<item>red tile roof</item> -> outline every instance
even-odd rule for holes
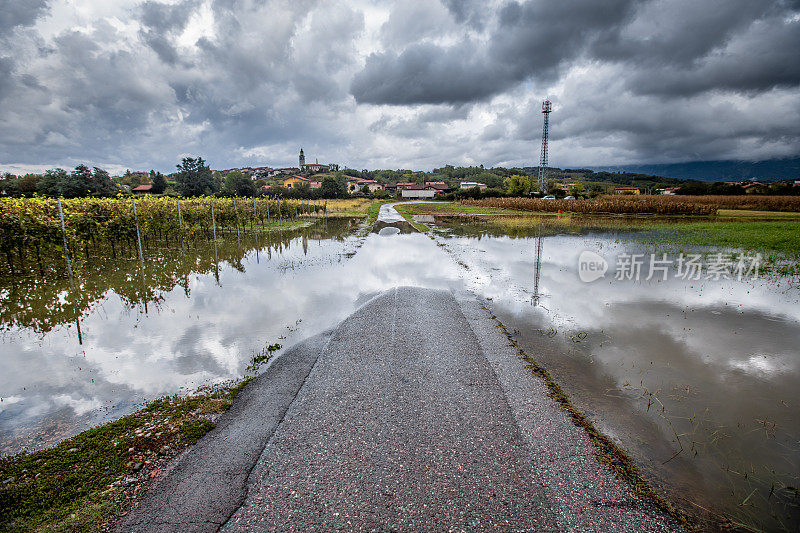
[[[132,189],[133,192],[147,192],[151,190],[153,186],[149,184],[145,184],[147,185],[140,185]]]

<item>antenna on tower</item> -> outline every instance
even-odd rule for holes
[[[549,100],[545,100],[542,105],[542,112],[544,116],[543,127],[542,142],[539,167],[538,184],[539,191],[542,193],[546,193],[546,168],[548,164],[548,148],[549,126],[549,115],[551,112],[551,103]]]

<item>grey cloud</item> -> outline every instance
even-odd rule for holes
[[[797,14],[800,2],[653,0],[575,0],[492,3],[439,1],[375,2],[362,14],[357,3],[211,0],[212,24],[194,46],[177,48],[177,40],[203,2],[188,0],[173,4],[151,1],[119,10],[117,18],[134,17],[141,30],[113,26],[103,15],[88,21],[89,5],[63,31],[32,23],[47,10],[44,4],[12,4],[32,9],[12,16],[4,12],[0,22],[24,21],[13,30],[0,57],[0,163],[73,166],[79,162],[172,170],[181,153],[201,154],[219,168],[245,164],[289,164],[298,145],[315,146],[320,158],[356,166],[431,167],[447,162],[535,163],[541,125],[540,101],[550,92],[557,107],[551,118],[554,154],[568,145],[572,163],[621,164],[627,162],[770,156],[798,152],[800,109]],[[364,31],[373,31],[374,43],[362,38]],[[54,0],[63,14],[68,0]],[[367,17],[384,9],[375,22]]]
[[[199,4],[197,0],[192,0],[174,4],[167,4],[159,2],[147,1],[139,6],[140,18],[141,23],[149,28],[160,31],[167,31],[180,30],[184,28],[192,12],[196,10]]]
[[[368,57],[364,69],[355,76],[351,84],[351,92],[358,102],[378,104],[394,104],[398,105],[426,103],[462,103],[483,99],[502,90],[507,83],[501,70],[491,65],[476,46],[470,43],[444,49],[432,44],[418,44],[410,46],[398,56],[392,53],[373,54]]]
[[[15,85],[12,77],[14,69],[14,62],[12,58],[5,56],[0,56],[0,101],[4,99],[13,89]]]
[[[484,2],[473,0],[443,0],[443,3],[452,14],[456,22],[460,23],[464,23],[476,29],[483,29],[486,17],[486,6]]]
[[[577,0],[570,2],[510,2],[499,11],[497,25],[490,34],[488,47],[479,46],[475,41],[466,38],[457,44],[447,47],[423,43],[410,45],[400,54],[389,52],[369,55],[363,70],[353,78],[351,92],[358,102],[377,104],[460,103],[485,99],[505,90],[529,77],[537,78],[541,81],[553,81],[563,64],[576,58],[590,40],[603,31],[613,31],[632,16],[633,0],[613,0],[602,2],[591,0]]]
[[[661,69],[642,68],[632,73],[627,86],[638,93],[668,96],[686,96],[708,91],[721,90],[756,93],[770,90],[776,87],[800,87],[800,63],[797,52],[800,48],[800,22],[785,22],[779,19],[757,22],[761,27],[757,31],[746,33],[723,51],[698,60],[685,68],[666,66]]]
[[[47,6],[46,0],[3,0],[0,3],[0,33],[4,34],[16,26],[28,26],[33,24],[40,16],[46,12]]]
[[[176,64],[180,59],[176,48],[169,37],[184,29],[191,15],[198,7],[198,0],[190,0],[173,5],[150,1],[144,3],[138,7],[139,19],[143,26],[139,33],[140,38],[157,54],[162,61],[169,64]]]
[[[523,3],[512,1],[502,7],[485,36],[486,46],[469,36],[450,46],[415,43],[400,51],[390,50],[368,56],[363,69],[352,79],[351,92],[358,102],[399,105],[480,101],[501,93],[526,80],[532,80],[538,87],[553,83],[572,65],[585,60],[629,64],[630,90],[641,93],[687,95],[713,90],[764,91],[775,86],[798,86],[800,63],[796,59],[800,30],[796,2],[752,2],[748,0],[700,2],[686,0],[673,2],[647,2],[639,0],[576,0],[561,2],[533,0]],[[459,21],[465,21],[458,7],[449,6]]]

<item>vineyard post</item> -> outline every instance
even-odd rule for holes
[[[212,197],[211,202],[211,208],[212,220],[213,238],[216,243],[217,236],[216,235],[215,216],[214,211],[214,201]]]
[[[295,217],[296,219],[298,216],[297,199],[294,199]]]
[[[143,255],[141,242],[139,225],[138,220],[138,215],[136,205],[135,198],[132,198],[133,202],[133,210],[135,219],[135,223],[137,236],[138,250],[139,254],[140,264],[143,269]]]
[[[272,230],[271,229],[270,210],[270,199],[268,195],[267,200],[267,209],[268,227],[268,231]]]
[[[214,245],[214,253],[215,259],[214,263],[215,267],[215,279],[218,286],[220,285],[219,278],[219,264],[217,247],[216,228],[215,221],[214,204],[214,200],[215,199],[211,198],[211,206],[212,222]]]
[[[239,222],[238,211],[235,197],[233,197],[233,204],[235,215],[237,234],[237,242],[241,243],[240,242],[240,233]]]
[[[185,250],[184,246],[183,233],[182,215],[181,211],[180,202],[176,197],[176,201],[179,223],[179,235],[181,244],[182,252],[186,251]]]
[[[70,257],[69,256],[67,237],[65,229],[65,225],[63,212],[61,198],[58,198],[58,207],[60,220],[64,242],[65,257],[67,266],[68,273],[70,277],[70,280],[72,280],[73,275]]]

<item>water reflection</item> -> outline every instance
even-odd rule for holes
[[[751,281],[617,281],[607,278],[583,284],[576,273],[579,252],[590,249],[612,260],[619,252],[652,251],[620,237],[612,225],[536,225],[450,224],[438,219],[436,240],[409,230],[405,220],[375,226],[369,235],[350,222],[327,221],[292,233],[282,232],[252,242],[246,235],[188,247],[186,251],[146,249],[143,288],[137,258],[93,265],[79,276],[75,291],[66,279],[45,284],[32,280],[0,288],[3,357],[0,361],[0,439],[4,453],[51,443],[100,421],[129,412],[142,400],[241,375],[252,355],[271,342],[287,345],[334,326],[377,292],[403,285],[471,290],[491,300],[494,313],[506,323],[523,346],[548,369],[596,424],[630,451],[651,482],[674,495],[767,530],[798,523],[797,494],[786,487],[800,485],[800,421],[796,391],[800,389],[800,305],[797,287],[780,278]],[[387,238],[376,233],[388,228],[395,234]]]
[[[800,521],[796,488],[800,479],[800,407],[796,396],[800,386],[800,293],[790,280],[774,278],[751,281],[721,280],[686,281],[670,277],[665,281],[618,281],[613,279],[614,259],[618,254],[655,251],[605,230],[546,228],[541,262],[537,261],[539,235],[535,228],[514,228],[511,238],[491,223],[455,226],[445,221],[438,221],[447,248],[468,267],[471,288],[492,299],[492,311],[513,329],[518,341],[555,376],[581,409],[588,412],[598,426],[632,452],[649,479],[684,501],[687,508],[697,504],[756,527],[775,530]],[[582,283],[577,275],[578,255],[588,249],[605,256],[611,266],[611,274],[593,283]],[[540,293],[543,297],[538,308],[525,304]],[[536,288],[537,270],[542,280]]]
[[[68,280],[47,286],[33,281],[3,288],[3,354],[0,371],[0,439],[3,453],[46,446],[99,422],[131,412],[140,401],[241,375],[252,356],[268,344],[278,342],[287,345],[329,328],[350,314],[365,296],[399,285],[446,287],[460,285],[458,267],[427,238],[419,234],[399,235],[387,239],[374,235],[359,237],[348,223],[329,220],[324,231],[319,226],[285,234],[274,233],[259,244],[235,237],[218,241],[216,262],[213,245],[188,250],[185,257],[175,250],[150,250],[145,253],[145,289],[140,283],[138,260],[113,262],[79,279],[76,293],[70,290]],[[80,320],[84,344],[78,342],[76,320]],[[433,260],[439,260],[435,269],[420,268]]]

